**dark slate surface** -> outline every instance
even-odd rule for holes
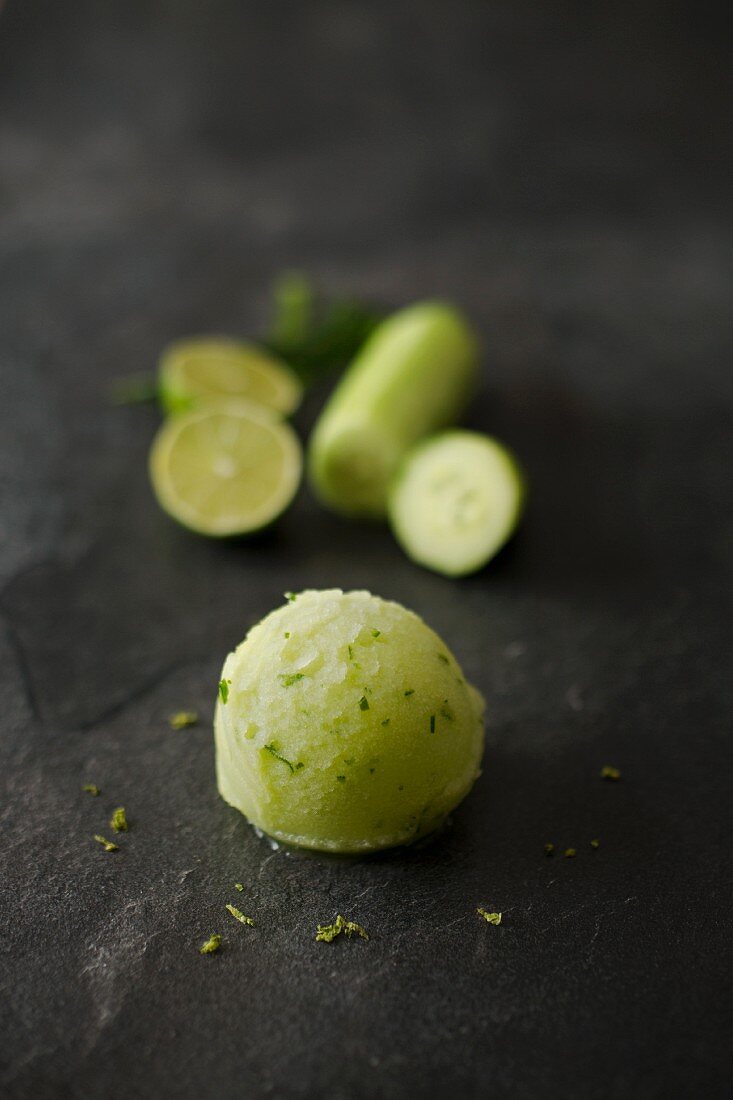
[[[731,675],[731,238],[726,229],[727,49],[712,5],[486,3],[280,3],[13,0],[0,18],[1,323],[0,917],[0,1090],[7,1097],[729,1097],[731,1070]],[[472,420],[510,441],[528,468],[533,494],[518,540],[486,573],[457,584],[412,567],[381,528],[350,525],[319,510],[305,489],[273,534],[249,545],[216,546],[183,533],[158,512],[147,486],[145,459],[157,414],[107,404],[110,379],[151,365],[165,340],[188,331],[260,332],[266,320],[268,282],[284,266],[306,267],[327,286],[397,304],[436,293],[465,304],[486,337],[485,383]],[[363,585],[415,608],[444,636],[490,701],[484,776],[445,834],[425,849],[347,863],[273,853],[215,793],[209,723],[221,658],[288,588]],[[371,942],[313,943],[313,927],[339,910],[368,926]],[[122,802],[133,824],[120,853],[107,856],[90,838]],[[222,910],[237,880],[257,928],[241,929]],[[165,717],[180,706],[201,710],[201,727],[173,734]],[[226,934],[221,955],[202,959],[197,946],[214,929]],[[576,860],[543,857],[544,842],[578,846]],[[504,911],[499,929],[478,922],[477,903]],[[620,784],[599,781],[604,762],[624,770]],[[305,432],[319,401],[314,395],[298,422]],[[104,789],[98,800],[79,793],[88,780]]]

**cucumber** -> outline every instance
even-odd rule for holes
[[[419,564],[448,576],[462,576],[481,569],[510,538],[520,518],[525,495],[524,480],[514,456],[501,444],[489,436],[467,430],[454,430],[429,438],[418,445],[407,455],[390,491],[389,516],[395,537],[410,558]]]
[[[388,486],[404,454],[419,439],[455,422],[471,394],[478,364],[478,340],[462,315],[449,305],[438,302],[423,302],[399,311],[380,324],[355,359],[320,416],[311,438],[307,466],[312,487],[323,503],[344,514],[378,517],[386,514]]]

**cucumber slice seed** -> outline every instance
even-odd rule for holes
[[[417,563],[449,576],[462,576],[481,569],[510,538],[520,517],[524,495],[523,479],[515,459],[505,447],[491,437],[472,431],[456,430],[443,433],[424,441],[408,453],[391,489],[389,515],[395,537],[407,554]]]

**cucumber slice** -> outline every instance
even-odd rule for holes
[[[310,439],[308,465],[311,484],[322,503],[347,515],[379,517],[385,515],[389,484],[404,454],[421,438],[456,422],[472,391],[478,364],[478,341],[464,317],[450,305],[437,302],[421,302],[395,313],[379,325],[351,365],[320,416]]]
[[[522,475],[512,454],[493,438],[476,432],[456,429],[431,438],[421,443],[409,453],[392,487],[389,502],[389,515],[395,537],[410,558],[422,565],[449,576],[462,576],[476,571],[485,565],[510,538],[519,520],[525,495]]]

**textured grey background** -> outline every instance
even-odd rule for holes
[[[431,2],[194,3],[189,0],[9,0],[0,19],[0,781],[0,1088],[7,1097],[699,1097],[731,1094],[731,413],[731,237],[727,220],[730,99],[727,49],[714,5]],[[106,389],[115,376],[150,367],[165,340],[190,331],[261,332],[271,278],[286,265],[309,269],[328,287],[399,304],[427,294],[452,298],[466,306],[486,338],[484,385],[471,419],[514,445],[530,473],[532,500],[520,537],[485,573],[457,584],[412,567],[381,528],[347,524],[319,510],[305,489],[272,535],[250,544],[218,546],[178,531],[153,504],[144,462],[157,417],[152,409],[110,408]],[[490,701],[485,774],[447,832],[428,848],[352,863],[274,854],[215,793],[209,720],[221,658],[287,588],[364,585],[417,609],[444,636]],[[313,927],[340,910],[369,927],[371,942],[314,944]],[[121,853],[106,855],[90,839],[120,802],[134,823]],[[237,880],[257,928],[241,929],[222,910]],[[180,706],[201,710],[201,727],[172,734],[165,717]],[[197,945],[215,928],[227,935],[219,956],[200,958]],[[580,849],[576,861],[543,858],[546,840]],[[499,929],[479,923],[476,904],[504,911]],[[606,761],[624,769],[619,785],[597,779]],[[322,395],[314,394],[297,421],[305,433]],[[104,788],[99,800],[79,793],[87,780]]]

